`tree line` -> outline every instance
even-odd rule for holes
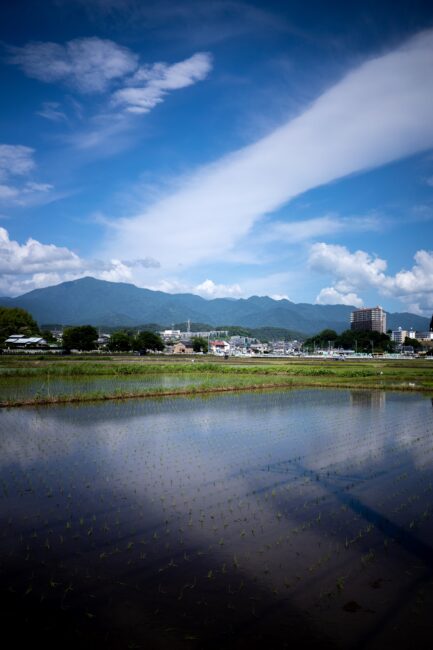
[[[147,351],[161,351],[165,348],[164,343],[159,335],[150,331],[142,331],[135,334],[125,331],[117,331],[112,334],[105,347],[110,351],[117,352],[137,351],[145,354]],[[85,326],[68,327],[63,330],[63,348],[69,351],[75,349],[85,351],[96,349],[99,336],[96,328],[90,325],[84,325]]]
[[[361,353],[382,352],[395,352],[395,345],[388,334],[381,333],[373,331],[359,331],[348,329],[339,334],[335,331],[331,329],[325,329],[316,335],[309,338],[303,343],[303,349],[311,351],[315,349],[327,349],[331,348],[349,350],[354,350]],[[416,350],[422,347],[421,343],[415,339],[406,338],[403,345],[407,346],[411,346]]]

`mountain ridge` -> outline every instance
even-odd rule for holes
[[[340,332],[350,327],[350,313],[357,307],[344,305],[314,305],[307,303],[294,303],[286,299],[277,301],[267,296],[254,296],[238,299],[226,298],[206,299],[194,294],[171,294],[138,287],[129,283],[100,280],[89,276],[31,291],[15,298],[0,297],[0,306],[21,307],[29,311],[40,324],[57,322],[66,325],[77,325],[90,323],[97,326],[133,326],[148,322],[160,323],[169,326],[174,322],[192,321],[210,323],[213,327],[223,324],[250,327],[276,327],[299,331],[307,335],[314,334],[327,327]],[[415,314],[404,313],[387,313],[387,327],[393,329],[400,326],[404,329],[427,330],[429,326],[429,319]]]

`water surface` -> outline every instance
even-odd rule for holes
[[[433,410],[431,400],[421,395],[362,391],[300,390],[279,392],[44,407],[0,410],[1,605],[5,620],[17,635],[25,619],[34,639],[56,639],[57,647],[152,648],[232,648],[308,646],[346,648],[402,647],[433,632],[430,620],[433,601]]]

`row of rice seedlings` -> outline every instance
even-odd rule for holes
[[[279,557],[277,549],[297,537],[297,548],[303,548],[302,539],[316,526],[325,527],[325,515],[333,516],[333,511],[304,520],[297,531],[284,536],[277,530],[293,512],[303,515],[300,504],[300,497],[314,499],[313,490],[320,481],[312,480],[311,472],[293,476],[289,502],[283,500],[282,486],[265,489],[259,498],[251,494],[245,499],[245,490],[250,490],[249,472],[242,472],[242,463],[249,465],[258,461],[266,475],[266,464],[274,460],[272,444],[277,452],[284,433],[280,430],[277,435],[266,436],[271,453],[265,444],[249,453],[250,436],[238,431],[230,435],[221,435],[209,454],[209,437],[199,441],[193,436],[166,438],[163,444],[146,451],[146,443],[137,438],[125,449],[115,447],[116,455],[120,450],[126,476],[107,475],[106,496],[111,501],[118,499],[131,503],[145,494],[149,497],[159,522],[150,537],[141,539],[140,546],[151,548],[149,555],[152,559],[166,555],[168,559],[159,566],[161,573],[176,573],[179,560],[169,556],[172,550],[186,541],[187,548],[200,533],[209,544],[204,546],[199,557],[214,556],[217,545],[220,553],[231,553],[233,548],[242,550],[233,556],[232,569],[237,570],[258,564],[250,559],[255,547],[259,555],[269,552],[270,559]],[[76,496],[74,503],[74,518],[66,521],[64,541],[69,534],[76,536],[82,550],[92,544],[96,534],[111,533],[111,528],[120,529],[110,551],[101,551],[101,564],[109,559],[124,557],[123,570],[137,561],[147,561],[147,549],[143,551],[133,537],[131,527],[139,518],[135,511],[128,514],[125,502],[99,529],[92,515],[91,521],[84,515],[78,517],[81,498],[89,489],[93,494],[104,463],[82,463],[81,458],[71,468],[77,475],[72,474],[68,486]],[[58,498],[67,499],[64,487],[60,486],[58,496],[46,474],[41,483],[46,499]],[[314,573],[330,561],[330,552],[327,548],[307,566],[308,573]],[[219,451],[230,442],[234,458],[216,471],[213,466],[219,459]],[[274,567],[272,563],[264,564],[263,575],[271,580],[283,566],[288,573],[296,558],[290,557],[286,565]],[[56,550],[53,541],[54,529],[49,529],[41,548],[48,554]],[[187,527],[179,526],[174,540],[171,526],[188,516]],[[212,583],[219,570],[212,566],[207,570],[205,579]],[[194,463],[194,472],[185,475],[183,462]],[[96,442],[88,442],[82,451],[82,455],[92,451]],[[338,475],[338,470],[324,473],[328,482]],[[146,481],[137,480],[138,469],[147,473]],[[129,430],[117,432],[118,439],[130,435]],[[295,584],[306,579],[303,574],[294,578]],[[274,513],[274,523],[269,525],[269,512]],[[288,430],[287,436],[292,442],[294,430]],[[220,519],[215,522],[215,512],[218,506]],[[221,536],[220,526],[227,531],[225,538]],[[272,541],[260,546],[255,546],[268,538]],[[304,460],[314,462],[311,452]],[[49,446],[42,449],[42,453],[50,454]],[[215,480],[209,478],[209,463]],[[284,579],[289,583],[294,579],[290,574]],[[293,457],[295,468],[301,457]],[[53,507],[48,511],[51,518],[55,511]],[[191,557],[186,551],[185,565]],[[247,542],[248,546],[243,552],[241,546]],[[206,464],[199,461],[203,454]],[[200,451],[206,444],[206,454]],[[148,510],[141,515],[148,518]],[[259,512],[265,505],[266,513]],[[223,490],[224,482],[230,487]],[[189,447],[185,454],[185,441]],[[255,528],[248,529],[252,521]],[[57,578],[53,575],[52,582],[56,583]],[[139,491],[138,496],[134,496],[134,490]],[[73,532],[78,522],[78,532]],[[283,507],[287,504],[287,516]],[[51,478],[59,475],[54,471]],[[132,462],[138,457],[139,463]],[[111,511],[103,511],[106,516]]]

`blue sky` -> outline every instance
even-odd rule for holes
[[[13,295],[87,275],[172,292],[193,292],[206,297],[267,295],[299,302],[362,305],[380,304],[392,311],[413,311],[429,315],[433,310],[433,8],[432,2],[284,2],[91,0],[20,0],[2,4],[0,26],[2,97],[0,117],[0,295]]]

